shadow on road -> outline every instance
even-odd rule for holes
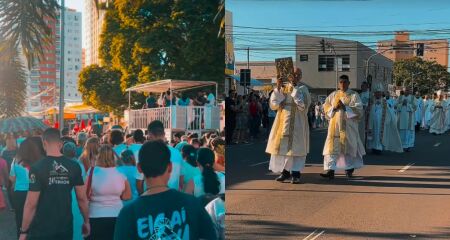
[[[445,177],[450,175],[450,162],[447,157],[450,153],[449,149],[441,145],[438,147],[434,147],[434,143],[443,143],[448,137],[447,135],[439,136],[435,136],[423,131],[416,134],[416,147],[412,152],[402,153],[385,152],[381,155],[369,154],[363,157],[365,165],[386,166],[393,166],[386,170],[397,171],[407,164],[414,163],[414,171],[427,171],[426,176]],[[268,170],[268,163],[264,163],[270,160],[269,155],[265,153],[266,143],[261,141],[251,145],[241,145],[227,146],[226,150],[227,162],[227,188],[243,182],[255,180],[272,180],[277,176],[266,174]],[[365,186],[400,187],[449,188],[449,185],[404,183],[390,183],[387,181],[422,181],[426,182],[439,181],[449,181],[449,179],[441,178],[424,178],[406,179],[402,178],[394,179],[371,179],[363,177],[367,180],[375,180],[386,181],[381,183],[372,182],[372,183],[361,181],[334,181],[330,184],[339,184]],[[323,164],[323,159],[322,152],[326,134],[326,130],[312,130],[310,137],[310,152],[307,157],[306,164]],[[310,179],[302,177],[305,183],[319,183],[316,177]],[[433,167],[432,171],[444,171],[444,174],[431,172],[430,168],[426,167]],[[329,183],[321,181],[320,184]],[[251,166],[255,164],[259,164],[256,166]],[[448,171],[449,175],[445,175]]]
[[[345,239],[349,237],[356,237],[360,239],[374,238],[387,239],[409,239],[413,238],[418,239],[448,239],[450,233],[450,229],[441,229],[438,233],[423,235],[425,234],[418,234],[410,233],[410,234],[391,232],[357,232],[344,229],[330,228],[325,228],[306,226],[295,224],[271,221],[251,220],[233,220],[227,219],[226,239],[277,239],[281,237],[289,237],[298,239],[309,234],[318,229],[320,231],[324,231],[323,239],[331,235],[337,237],[343,237],[340,239]],[[242,226],[245,226],[245,231],[242,231]]]

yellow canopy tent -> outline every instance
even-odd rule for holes
[[[76,104],[68,104],[64,109],[64,119],[74,119],[76,118],[76,114],[86,114],[99,112],[98,110],[90,106],[83,104],[78,104],[80,103]],[[55,107],[51,107],[44,111],[38,112],[31,112],[30,115],[35,116],[40,116],[58,114],[59,110]]]

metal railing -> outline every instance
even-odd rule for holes
[[[179,106],[171,106],[173,107],[155,108],[135,110],[130,110],[128,114],[128,123],[129,129],[146,129],[149,123],[155,120],[161,121],[164,125],[164,129],[177,129],[187,131],[199,131],[211,129],[220,129],[220,111],[219,107],[197,106],[189,106],[185,107]]]

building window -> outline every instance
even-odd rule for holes
[[[334,68],[335,62],[334,55],[319,55],[319,64],[318,71],[335,71],[335,66]],[[350,71],[350,55],[339,55],[341,56],[337,56],[338,60],[338,71],[344,72],[349,71]]]
[[[342,56],[338,56],[338,71],[345,72],[350,71],[350,56],[348,55],[344,55]]]
[[[334,56],[323,55],[319,55],[319,66],[318,71],[334,71]]]
[[[308,61],[308,55],[307,54],[304,54],[300,55],[300,60],[301,62],[305,62]]]

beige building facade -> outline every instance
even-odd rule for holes
[[[443,66],[447,68],[448,64],[449,44],[447,39],[440,39],[418,40],[410,40],[410,34],[406,31],[397,31],[393,40],[382,41],[378,41],[377,46],[378,52],[384,52],[383,55],[395,62],[398,61],[415,57],[420,57],[424,60],[429,61],[436,62]],[[419,44],[423,44],[424,46],[423,56],[417,56],[416,47],[417,49]],[[388,50],[392,48],[395,49]]]
[[[337,57],[338,77],[344,74],[349,76],[351,89],[359,90],[363,82],[366,81],[366,66],[367,60],[370,56],[375,55],[370,59],[368,74],[372,75],[372,83],[381,82],[387,86],[392,83],[392,72],[393,62],[389,59],[381,55],[376,55],[377,52],[364,45],[359,42],[355,41],[327,38],[302,35],[296,35],[296,58],[295,65],[302,69],[303,75],[302,81],[311,88],[311,91],[319,95],[327,95],[336,89],[337,85],[335,59],[335,53]],[[334,46],[335,51],[330,52],[328,48],[323,52],[320,43],[322,39]]]

